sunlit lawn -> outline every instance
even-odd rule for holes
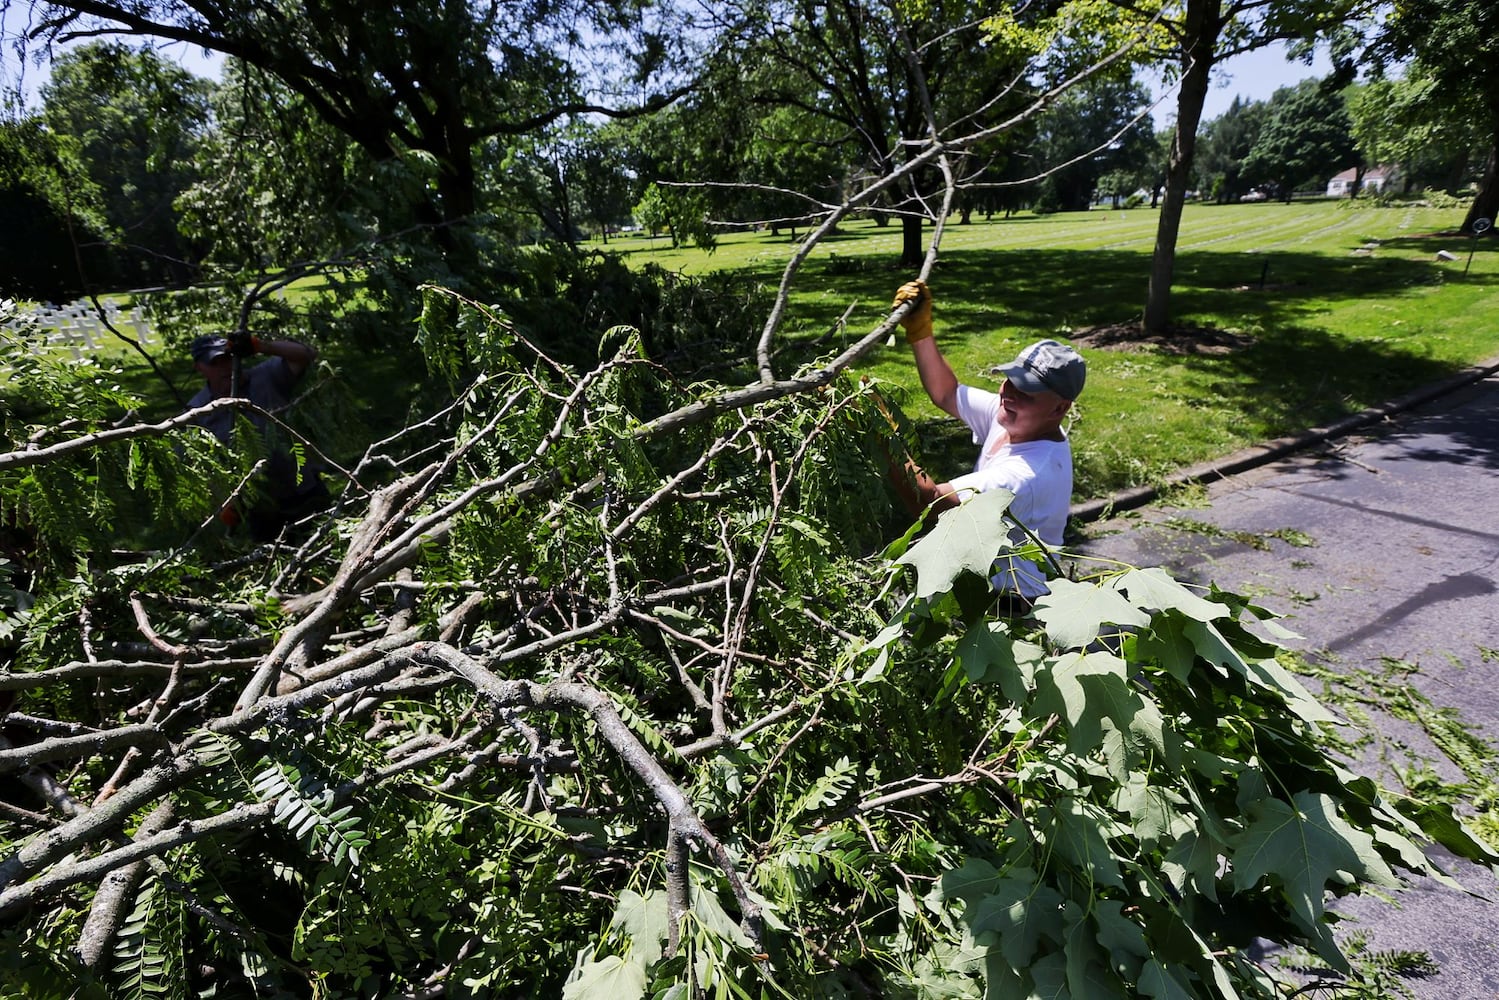
[[[1078,499],[1160,479],[1174,469],[1339,418],[1499,353],[1499,259],[1491,242],[1452,235],[1463,212],[1415,207],[1355,207],[1345,202],[1188,207],[1183,220],[1172,302],[1174,321],[1246,334],[1249,346],[1225,354],[1173,355],[1154,350],[1123,351],[1082,348],[1091,372],[1071,430],[1078,455]],[[1142,311],[1157,218],[1151,209],[1037,217],[1032,215],[947,227],[933,277],[938,338],[960,377],[986,384],[988,368],[1040,336],[1068,339],[1096,326],[1131,321]],[[806,338],[827,331],[851,304],[855,308],[838,343],[854,341],[882,318],[895,286],[912,275],[897,268],[899,230],[859,220],[814,253],[797,277],[787,335]],[[665,238],[612,240],[611,249],[690,273],[717,268],[747,268],[775,284],[793,249],[787,233],[726,235],[714,253],[670,249]],[[911,414],[932,420],[934,464],[965,463],[970,451],[923,397],[903,344],[878,350],[859,370],[907,388]],[[1439,249],[1457,259],[1437,260]]]

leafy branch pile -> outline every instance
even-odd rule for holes
[[[1060,579],[1030,619],[995,617],[985,573],[1007,541],[1004,494],[983,495],[883,553],[887,428],[869,388],[842,374],[851,358],[889,333],[889,321],[836,360],[740,388],[679,381],[645,355],[633,330],[609,330],[610,359],[586,372],[551,361],[497,312],[432,291],[422,336],[438,371],[466,374],[451,406],[373,446],[350,469],[340,506],[298,540],[247,552],[192,526],[237,486],[241,461],[176,425],[113,424],[106,407],[42,428],[9,416],[0,490],[16,545],[3,620],[11,663],[0,675],[7,714],[0,754],[0,979],[7,995],[750,997],[869,996],[1233,997],[1275,995],[1273,977],[1241,948],[1257,936],[1306,946],[1343,969],[1323,899],[1431,871],[1419,845],[1429,838],[1485,864],[1499,860],[1445,810],[1386,796],[1330,758],[1321,728],[1331,719],[1245,625],[1262,612],[1230,593],[1194,594],[1156,570],[1126,571],[1083,582]],[[144,453],[201,482],[199,493],[153,489],[151,544],[75,548]],[[72,503],[74,532],[35,516],[41,498]]]

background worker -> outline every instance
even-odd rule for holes
[[[1070,506],[1072,487],[1072,454],[1061,422],[1084,386],[1087,364],[1073,349],[1054,340],[1041,340],[1023,349],[1014,361],[991,370],[1006,377],[998,393],[960,383],[933,337],[931,292],[923,282],[913,280],[897,290],[893,307],[916,302],[902,320],[923,387],[935,406],[967,424],[980,451],[971,472],[940,482],[908,459],[902,468],[893,469],[895,486],[914,517],[933,504],[940,510],[958,505],[966,495],[1003,487],[1015,494],[1008,513],[1050,546],[1061,546]],[[997,590],[1019,593],[1027,602],[1048,591],[1040,568],[1029,560],[1005,557],[996,563],[993,581]],[[1014,531],[1010,540],[1023,543],[1024,532]]]
[[[194,367],[205,378],[205,385],[187,404],[191,410],[228,395],[232,392],[271,413],[288,407],[294,387],[318,356],[314,348],[293,340],[261,339],[242,331],[229,335],[203,335],[192,340],[191,351]],[[327,507],[332,498],[314,469],[299,469],[289,450],[279,446],[265,416],[252,412],[249,418],[266,439],[269,452],[259,502],[247,512],[253,536],[263,540],[274,537],[284,525],[304,515]],[[227,445],[232,443],[236,411],[224,409],[204,416],[195,421]],[[267,356],[265,361],[240,368],[238,386],[233,386],[236,360],[257,355]],[[226,522],[237,522],[233,512],[225,512]]]

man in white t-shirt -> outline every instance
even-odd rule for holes
[[[915,302],[902,320],[923,387],[936,406],[967,424],[981,450],[971,472],[941,483],[908,460],[896,486],[914,516],[933,504],[940,510],[958,505],[965,495],[1002,487],[1016,494],[1008,513],[1049,546],[1061,546],[1070,506],[1072,483],[1071,448],[1061,422],[1084,386],[1086,363],[1073,349],[1054,340],[1042,340],[1024,349],[1014,361],[991,370],[1006,377],[998,393],[961,384],[934,341],[932,325],[932,297],[925,283],[913,280],[898,289],[893,307]],[[996,563],[993,581],[997,590],[1017,593],[1028,602],[1048,591],[1040,568],[1029,560],[1005,557]],[[1011,531],[1011,541],[1024,542],[1024,532]]]

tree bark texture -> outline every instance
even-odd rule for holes
[[[1223,23],[1219,0],[1189,0],[1184,27],[1182,77],[1177,104],[1177,122],[1168,160],[1167,175],[1151,269],[1143,321],[1144,332],[1165,333],[1170,321],[1170,296],[1180,224],[1191,173],[1198,129],[1216,55],[1217,42]]]

